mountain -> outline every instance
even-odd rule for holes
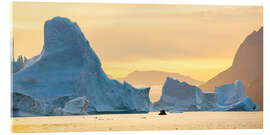
[[[62,106],[68,105],[69,100],[76,98],[80,98],[75,102],[83,101],[88,105],[87,113],[121,113],[126,112],[130,113],[141,112],[148,112],[151,103],[149,97],[150,88],[146,88],[138,89],[125,82],[123,84],[115,80],[109,79],[101,67],[101,63],[98,57],[94,51],[90,46],[84,35],[77,24],[72,22],[68,18],[56,17],[45,22],[44,29],[44,45],[41,54],[32,59],[24,68],[14,74],[13,75],[13,93],[19,93],[16,95],[24,95],[22,97],[28,97],[29,101],[42,102],[42,104],[54,106],[55,101]],[[26,110],[22,105],[32,103],[34,102],[27,102],[24,100],[16,100],[21,102],[21,106],[17,106],[16,109],[24,108]],[[81,104],[79,107],[74,107],[74,103],[69,105],[75,108],[74,109],[82,107],[85,111],[85,106]],[[66,109],[71,110],[69,106],[65,108],[60,108],[60,110]],[[84,101],[84,96],[85,96],[88,101]]]
[[[165,81],[167,76],[169,76],[181,81],[184,81],[190,84],[198,86],[199,85],[203,83],[203,82],[196,80],[188,76],[185,76],[177,73],[173,73],[160,71],[135,71],[125,76],[127,77],[122,78],[118,78],[117,80],[122,81],[126,81],[134,85],[144,85],[148,86],[155,85],[162,85]]]
[[[253,102],[251,98],[245,95],[245,89],[241,81],[238,80],[233,83],[220,86],[215,88],[215,92],[204,92],[199,88],[195,86],[189,84],[185,82],[181,82],[172,78],[168,77],[162,89],[162,95],[159,100],[153,104],[152,111],[158,111],[164,109],[170,112],[196,111],[253,111],[258,109],[259,107]]]
[[[220,73],[211,79],[206,82],[206,83],[199,86],[201,89],[213,91],[215,86],[219,86],[227,83],[231,83],[235,81],[236,80],[241,80],[246,88],[246,91],[247,95],[251,97],[256,103],[260,105],[261,110],[263,110],[263,27],[261,27],[258,31],[254,31],[249,35],[246,38],[240,46],[234,58],[232,66],[226,70]]]

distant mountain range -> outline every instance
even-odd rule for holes
[[[244,83],[246,90],[247,97],[248,96],[252,97],[253,101],[260,105],[261,111],[263,108],[263,27],[262,27],[257,31],[255,31],[248,35],[244,41],[240,46],[234,58],[234,60],[232,66],[226,70],[220,73],[211,79],[206,82],[206,83],[199,86],[201,89],[206,90],[213,91],[215,86],[219,86],[225,84],[234,82],[236,80],[240,80]]]
[[[165,72],[161,71],[135,71],[125,76],[127,77],[121,78],[115,78],[120,81],[124,81],[124,80],[133,85],[143,85],[147,86],[158,85],[163,85],[165,81],[168,76],[176,79],[180,81],[183,81],[188,83],[192,85],[198,86],[202,84],[203,84],[203,82],[192,78],[191,77],[182,75],[178,73]]]

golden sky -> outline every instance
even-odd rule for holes
[[[171,72],[176,72],[202,81],[206,81],[220,72],[231,66],[234,55],[241,43],[249,33],[260,28],[263,24],[263,8],[259,6],[209,6],[187,5],[164,5],[130,4],[104,4],[82,3],[53,3],[13,2],[12,9],[13,14],[12,19],[13,23],[12,27],[14,40],[14,56],[22,55],[28,58],[37,55],[41,52],[43,44],[43,26],[46,20],[59,16],[67,17],[78,23],[86,37],[89,41],[91,46],[95,51],[101,60],[105,72],[115,77],[122,77],[135,70],[157,70]]]

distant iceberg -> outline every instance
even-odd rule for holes
[[[215,88],[215,92],[204,92],[199,88],[195,86],[190,85],[185,82],[180,82],[172,78],[168,77],[162,89],[162,95],[159,101],[155,102],[152,107],[152,111],[158,111],[164,109],[170,112],[198,111],[251,111],[258,110],[259,106],[253,102],[251,98],[245,95],[245,89],[241,81],[238,80],[231,84],[228,84]]]
[[[74,114],[78,114],[78,110],[86,108],[83,103],[88,103],[85,113],[127,113],[148,112],[151,104],[149,97],[149,88],[138,89],[125,82],[123,84],[115,80],[109,79],[101,67],[101,63],[98,57],[90,46],[77,24],[70,21],[69,19],[61,17],[56,17],[45,22],[44,29],[44,45],[41,54],[31,59],[24,68],[14,74],[13,75],[13,88],[12,92],[14,97],[12,107],[17,116],[31,116],[31,114],[40,116],[45,115],[65,115],[68,111],[70,115]],[[32,103],[37,103],[36,108],[29,109],[30,105]],[[47,111],[49,107],[57,108],[55,113],[51,113],[56,110],[51,109]],[[21,100],[21,98],[25,98],[26,96],[28,100]],[[17,104],[18,101],[25,104]]]
[[[245,92],[245,88],[242,82],[243,81],[237,80],[233,83],[224,85],[223,86],[215,87],[215,93],[217,94],[218,100],[219,109],[221,110],[236,111],[250,111],[259,110],[259,105],[253,102],[251,98],[252,97],[246,96]]]

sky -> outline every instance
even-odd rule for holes
[[[68,17],[72,22],[77,22],[85,36],[89,41],[91,46],[97,54],[102,62],[102,66],[105,72],[115,78],[123,77],[136,70],[154,70],[179,73],[201,81],[207,81],[219,73],[231,66],[235,54],[238,48],[245,38],[252,32],[263,26],[263,7],[259,6],[216,6],[184,5],[165,5],[143,4],[115,4],[81,3],[63,3],[21,2],[12,2],[12,36],[14,40],[14,56],[22,55],[29,58],[37,55],[41,53],[44,42],[43,31],[45,21],[51,19],[56,16]]]

